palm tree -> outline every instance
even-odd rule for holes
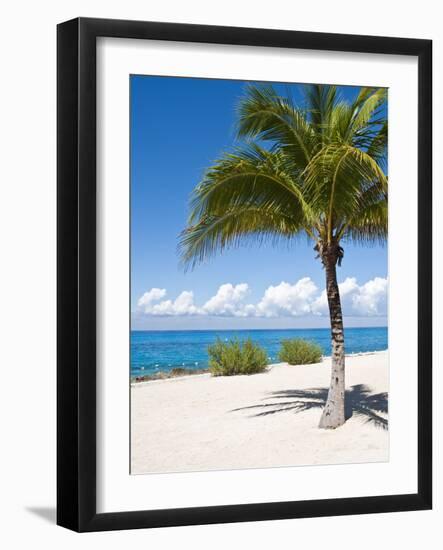
[[[193,191],[188,226],[181,235],[180,248],[185,266],[192,267],[219,251],[252,241],[279,243],[288,241],[304,234],[311,240],[324,268],[330,317],[332,350],[331,383],[319,427],[335,428],[345,423],[345,358],[342,310],[336,268],[341,265],[344,252],[342,245],[345,240],[365,244],[385,241],[387,233],[387,198],[386,153],[387,145],[386,90],[381,88],[362,88],[353,103],[342,100],[336,86],[310,85],[305,87],[303,106],[298,107],[290,97],[281,97],[272,86],[250,86],[238,106],[238,135],[245,140],[242,145],[223,155],[206,172],[202,181]]]

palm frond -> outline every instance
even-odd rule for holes
[[[193,266],[219,250],[232,246],[238,246],[242,238],[268,239],[272,236],[289,238],[304,230],[309,232],[313,225],[313,218],[309,206],[304,199],[302,189],[297,183],[291,160],[281,151],[271,152],[254,145],[225,155],[206,173],[201,184],[195,189],[192,197],[188,228],[182,235],[180,242],[183,263]]]
[[[246,94],[238,106],[238,133],[239,137],[255,138],[265,141],[277,142],[280,148],[288,151],[300,167],[304,167],[310,158],[315,137],[311,127],[306,118],[306,113],[295,107],[291,99],[280,97],[272,86],[248,86]]]
[[[280,97],[272,86],[249,86],[238,107],[238,135],[249,140],[248,146],[242,146],[222,155],[207,171],[191,197],[188,227],[181,234],[179,246],[183,263],[191,267],[219,251],[242,244],[269,241],[274,243],[289,242],[303,233],[316,241],[348,239],[363,243],[383,242],[387,235],[387,144],[388,126],[385,106],[387,91],[381,88],[362,88],[354,102],[350,103],[340,99],[335,86],[310,85],[305,87],[305,106],[297,106],[291,97]],[[265,143],[266,149],[257,143]]]
[[[338,99],[337,86],[327,85],[310,84],[305,86],[304,90],[307,103],[307,110],[310,116],[310,123],[316,131],[323,139],[331,128],[331,117]]]
[[[387,178],[377,162],[366,152],[351,146],[338,143],[326,146],[317,154],[308,166],[303,176],[305,181],[304,190],[305,199],[315,213],[325,213],[328,230],[327,239],[332,239],[332,229],[339,227],[342,220],[352,218],[356,212],[366,207],[370,192],[379,198],[387,194]]]
[[[380,109],[386,101],[387,95],[387,89],[383,88],[373,89],[369,89],[365,88],[359,95],[353,106],[353,116],[348,131],[348,139],[359,137],[362,133],[367,133],[371,126],[375,124],[381,125],[384,119],[379,120],[377,117],[380,113]],[[366,94],[364,90],[368,90]]]
[[[386,118],[382,124],[378,131],[373,135],[367,145],[366,151],[368,155],[374,159],[385,173],[387,172],[387,156],[388,134],[388,123]]]
[[[223,214],[202,217],[199,222],[183,231],[180,236],[179,247],[181,254],[181,262],[187,268],[191,268],[220,252],[228,248],[232,248],[253,243],[261,244],[267,241],[277,245],[284,241],[288,242],[304,230],[304,220],[272,209],[264,210],[262,207],[252,206],[234,207]]]
[[[386,240],[388,232],[388,205],[386,199],[382,199],[363,208],[350,219],[343,227],[342,233],[341,237],[345,240],[349,240],[361,244],[376,244],[374,243],[384,244]]]
[[[203,216],[212,215],[219,215],[233,208],[254,205],[266,209],[270,208],[290,214],[297,215],[300,208],[309,216],[309,205],[305,203],[301,187],[297,185],[296,174],[290,158],[280,151],[270,152],[256,145],[252,145],[247,148],[238,149],[226,154],[213,165],[206,173],[201,184],[197,186],[191,198],[191,211],[189,219],[189,223],[193,224]]]

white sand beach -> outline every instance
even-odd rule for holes
[[[318,424],[326,397],[330,374],[330,358],[319,364],[302,366],[273,365],[267,372],[248,376],[212,377],[207,374],[137,383],[131,386],[131,470],[133,474],[216,470],[322,464],[377,462],[389,460],[389,436],[387,428],[387,405],[389,376],[387,351],[346,357],[347,419],[345,425],[335,430],[319,430]]]

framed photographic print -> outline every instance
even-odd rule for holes
[[[431,127],[431,41],[425,40],[81,18],[58,25],[58,524],[79,531],[89,531],[430,509],[432,500]]]

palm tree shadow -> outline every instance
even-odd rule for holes
[[[328,393],[328,388],[314,388],[303,390],[288,390],[273,392],[266,399],[271,399],[275,402],[248,406],[235,409],[230,412],[245,410],[250,410],[256,412],[252,416],[257,417],[270,415],[278,413],[291,411],[297,413],[313,409],[322,409],[325,405]],[[371,388],[363,384],[357,384],[346,390],[345,401],[345,416],[347,420],[354,415],[363,419],[364,423],[368,423],[385,430],[388,430],[388,420],[385,416],[388,412],[388,394],[385,392],[376,394],[372,393]]]

